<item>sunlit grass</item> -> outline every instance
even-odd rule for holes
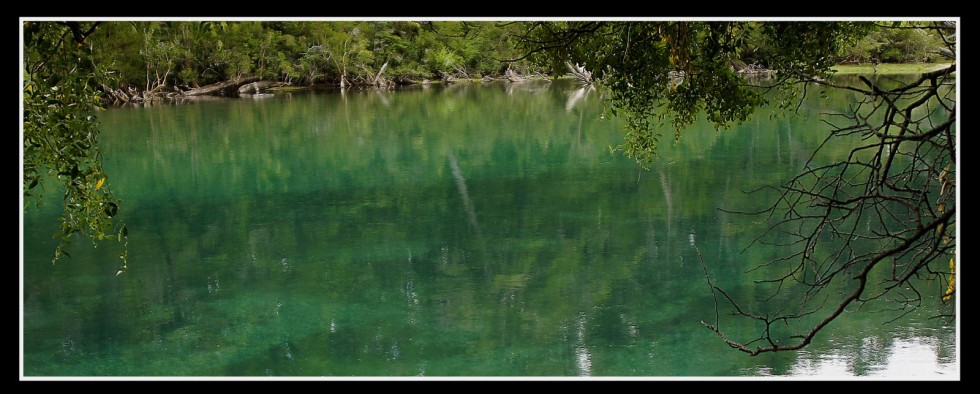
[[[875,66],[868,64],[858,64],[838,65],[831,68],[839,75],[852,74],[918,74],[933,71],[947,66],[951,63],[923,63],[901,64],[887,64],[883,63]]]

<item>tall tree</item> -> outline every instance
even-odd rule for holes
[[[754,284],[768,291],[764,300],[740,300],[714,284],[705,266],[709,288],[716,301],[715,315],[701,322],[731,347],[752,354],[800,349],[847,309],[878,302],[902,316],[924,302],[947,302],[955,294],[956,150],[955,63],[905,82],[863,77],[850,84],[835,81],[830,70],[847,48],[875,29],[904,28],[899,24],[828,22],[655,21],[651,22],[551,21],[529,23],[524,35],[525,58],[539,58],[553,65],[582,62],[598,76],[599,84],[609,93],[611,113],[624,116],[628,130],[620,149],[646,166],[655,160],[663,130],[673,129],[674,140],[680,140],[684,129],[702,115],[721,129],[745,120],[767,102],[764,92],[781,92],[776,103],[791,114],[796,104],[817,87],[843,89],[856,93],[850,112],[829,117],[826,144],[854,144],[847,158],[828,164],[812,159],[799,175],[774,188],[779,192],[770,207],[759,212],[770,224],[770,230],[756,240],[764,243],[778,235],[789,237],[786,255],[771,261],[758,261],[745,270],[763,267],[772,275]],[[723,330],[720,309],[727,300],[734,325],[740,317],[762,329],[740,339]],[[955,22],[935,21],[925,26],[942,39],[941,53],[956,53]],[[750,60],[774,72],[773,79],[753,81],[738,71]],[[940,281],[947,285],[923,288],[928,282]]]

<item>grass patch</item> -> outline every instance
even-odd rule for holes
[[[919,74],[936,70],[950,65],[952,63],[924,63],[902,64],[887,64],[883,63],[876,66],[869,64],[853,64],[832,66],[832,69],[835,70],[837,75],[860,74],[872,74],[876,73],[880,75],[897,74]]]

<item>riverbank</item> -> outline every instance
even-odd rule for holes
[[[394,89],[399,87],[502,82],[507,83],[518,83],[532,81],[546,81],[573,78],[572,76],[564,75],[553,78],[539,73],[524,75],[511,73],[495,76],[485,76],[481,78],[450,78],[430,80],[426,78],[401,78],[396,81],[386,78],[379,83],[354,83],[342,88],[336,85],[323,84],[305,85],[295,85],[279,81],[258,80],[254,77],[246,77],[224,81],[188,90],[160,86],[149,91],[143,91],[130,87],[123,89],[112,89],[104,87],[103,106],[123,106],[133,104],[147,104],[207,100],[236,97],[267,97],[277,93],[284,93],[307,90],[332,89]]]
[[[951,65],[953,63],[901,63],[897,64],[885,63],[875,65],[869,64],[845,64],[833,66],[832,69],[839,75],[874,74],[919,74],[934,71]]]
[[[153,92],[148,94],[131,89],[128,95],[118,90],[107,95],[105,105],[109,106],[160,101],[175,101],[227,97],[237,97],[239,93],[243,94],[256,92],[250,92],[239,91],[239,86],[246,83],[230,84],[228,89],[217,89],[206,94],[196,95],[189,95],[185,92]],[[832,70],[838,75],[859,75],[863,74],[896,75],[921,74],[947,67],[952,63],[903,63],[901,64],[845,64],[833,66]],[[459,83],[505,82],[519,82],[523,81],[573,78],[567,74],[554,78],[539,74],[532,74],[523,76],[511,76],[501,75],[492,77],[488,76],[483,78],[453,78],[446,80],[430,80],[422,78],[415,80],[403,80],[399,83],[386,84],[390,87],[412,85],[441,85]],[[275,83],[269,83],[269,87],[262,89],[270,93],[278,93],[327,88],[322,84],[312,85],[294,85]],[[362,89],[378,88],[370,85],[354,85],[349,88]],[[759,75],[765,72],[756,71],[746,75]],[[213,85],[229,84],[228,81]],[[202,88],[198,90],[207,90],[207,88]]]

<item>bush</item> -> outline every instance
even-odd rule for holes
[[[441,49],[427,51],[424,60],[425,64],[433,75],[452,74],[462,63],[462,58],[453,51],[445,47],[439,48]]]

